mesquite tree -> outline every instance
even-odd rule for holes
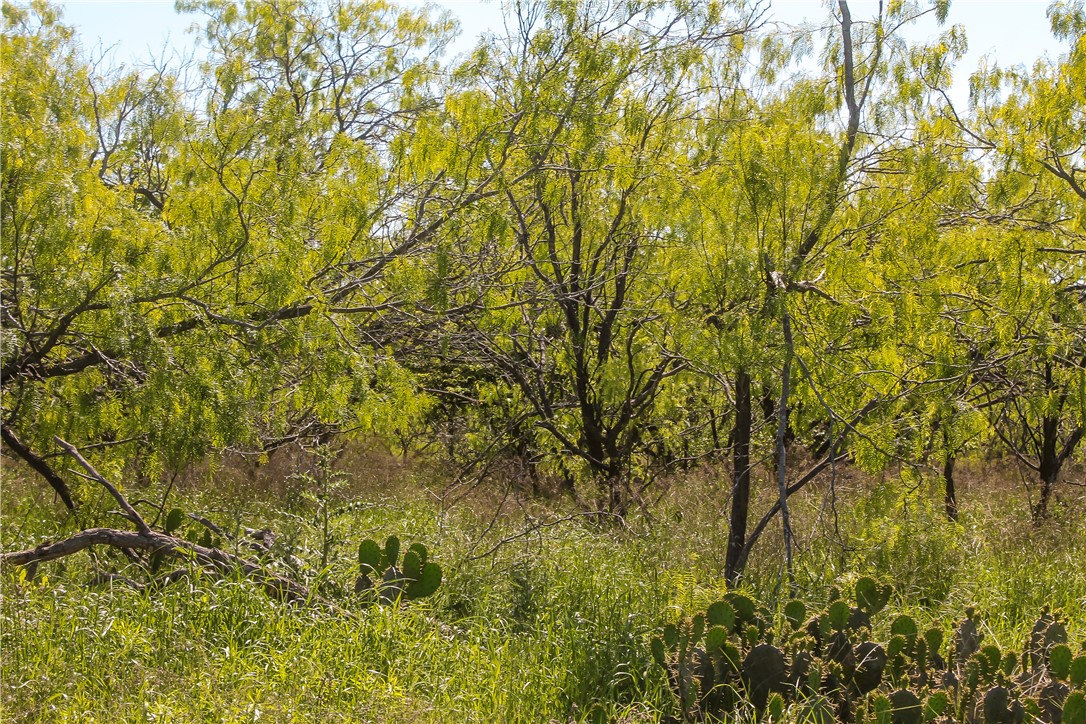
[[[896,201],[870,201],[880,172],[897,172],[898,150],[910,144],[908,133],[883,122],[889,114],[903,115],[891,78],[913,76],[911,51],[898,36],[901,27],[930,12],[945,18],[946,5],[892,4],[869,22],[854,21],[846,2],[840,2],[827,38],[827,66],[821,75],[796,73],[789,67],[796,49],[807,45],[777,36],[763,43],[750,87],[719,95],[703,138],[704,153],[711,159],[694,216],[702,262],[699,299],[704,321],[717,333],[702,347],[702,366],[712,369],[734,405],[731,445],[733,466],[729,543],[724,572],[730,582],[738,579],[753,545],[774,515],[782,514],[787,554],[791,546],[787,499],[845,452],[847,437],[857,437],[858,424],[876,408],[901,396],[900,375],[893,371],[882,381],[856,376],[855,364],[865,368],[864,351],[882,343],[861,329],[871,322],[871,314],[848,281],[849,254],[871,240],[872,231],[894,214],[904,214],[913,200],[907,192]],[[748,535],[753,467],[761,444],[769,444],[776,477],[777,501]],[[798,427],[814,433],[815,466],[790,483],[785,448]],[[807,419],[792,419],[801,406]],[[946,47],[931,52],[947,56]]]
[[[427,251],[440,227],[487,194],[498,170],[466,187],[445,182],[450,170],[473,161],[473,144],[495,142],[492,128],[477,130],[469,109],[458,114],[454,93],[438,103],[435,55],[450,37],[448,20],[364,3],[309,4],[205,2],[184,5],[203,13],[209,50],[201,87],[187,93],[167,70],[146,75],[98,73],[79,54],[72,34],[49,8],[4,6],[3,87],[3,437],[7,447],[45,477],[69,507],[74,502],[63,477],[48,463],[54,433],[72,441],[112,474],[138,445],[149,474],[236,443],[259,449],[302,435],[321,435],[338,428],[395,426],[416,413],[422,400],[383,347],[398,330],[388,321],[416,291],[395,277],[402,259]],[[444,133],[450,123],[466,134],[453,140]]]
[[[681,282],[673,251],[683,243],[674,209],[680,209],[684,181],[692,174],[691,160],[680,151],[691,142],[705,56],[712,48],[748,31],[757,18],[739,8],[695,13],[692,8],[559,2],[517,5],[519,26],[513,37],[482,44],[467,68],[495,106],[531,109],[532,123],[524,123],[513,147],[505,179],[523,177],[523,169],[535,169],[524,183],[508,184],[455,244],[458,258],[486,283],[485,288],[460,291],[486,300],[460,339],[463,349],[496,371],[501,378],[481,394],[514,398],[540,449],[545,450],[575,479],[585,480],[599,497],[598,508],[622,516],[652,480],[646,470],[654,444],[682,423],[668,418],[666,399],[687,367],[673,289]]]
[[[978,398],[989,413],[993,432],[1006,449],[1036,476],[1037,489],[1032,508],[1035,524],[1049,515],[1051,500],[1062,470],[1076,454],[1086,433],[1086,157],[1086,44],[1086,7],[1080,2],[1053,5],[1049,13],[1053,34],[1069,43],[1066,54],[1038,61],[1030,70],[1002,70],[998,66],[982,68],[972,79],[972,97],[977,110],[968,118],[953,117],[986,172],[979,176],[970,202],[946,211],[946,226],[957,229],[957,240],[984,246],[986,253],[977,260],[985,269],[984,285],[974,288],[974,295],[985,308],[986,319],[972,343],[975,353],[987,361],[985,374],[978,380]]]

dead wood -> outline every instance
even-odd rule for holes
[[[34,567],[39,563],[66,557],[95,546],[109,546],[131,555],[133,551],[142,551],[185,559],[224,575],[239,573],[260,583],[271,598],[290,603],[320,603],[333,608],[337,607],[297,582],[269,572],[257,563],[216,548],[202,546],[170,535],[152,530],[118,489],[96,470],[79,452],[74,446],[59,438],[53,439],[84,468],[90,477],[108,490],[124,512],[124,517],[136,525],[136,532],[111,528],[92,528],[81,531],[61,541],[48,541],[34,548],[0,554],[0,565],[18,565]],[[143,591],[146,587],[117,574],[99,574],[100,581],[116,580],[128,585],[135,583]],[[151,584],[156,587],[177,579],[182,573],[175,571]]]
[[[152,531],[145,533],[107,528],[91,528],[60,541],[44,543],[32,549],[0,554],[0,565],[25,565],[59,559],[95,546],[108,546],[120,549],[138,550],[190,559],[206,568],[225,574],[236,572],[259,582],[271,597],[287,602],[300,603],[315,600],[308,588],[296,582],[268,572],[256,563],[218,549],[205,547],[168,535]]]
[[[69,510],[74,510],[76,506],[67,484],[46,461],[43,457],[37,454],[19,439],[11,428],[4,425],[0,427],[0,437],[9,448],[48,482]]]
[[[59,445],[81,465],[93,479],[107,489],[118,503],[130,521],[134,523],[141,534],[147,534],[151,533],[149,526],[116,487],[100,474],[79,452],[74,446],[57,436],[53,436],[54,441]]]

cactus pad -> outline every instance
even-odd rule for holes
[[[915,639],[918,634],[918,629],[914,619],[907,615],[900,615],[891,623],[891,633],[894,635],[900,635],[910,642]]]
[[[378,544],[369,538],[361,542],[359,546],[358,553],[359,564],[363,568],[364,572],[367,570],[377,572],[383,571],[382,560],[382,552]]]
[[[396,567],[398,563],[400,546],[400,542],[398,536],[392,535],[387,538],[384,548],[382,560],[383,565],[387,567]]]
[[[920,724],[923,718],[922,703],[915,693],[906,689],[900,689],[891,693],[888,697],[891,706],[890,712],[892,724]]]
[[[729,631],[733,631],[736,623],[736,616],[735,611],[729,603],[725,601],[719,601],[710,605],[707,610],[706,615],[708,623],[712,626],[720,626]]]
[[[887,655],[882,646],[872,642],[862,642],[853,649],[853,657],[854,665],[853,682],[857,690],[862,694],[874,691],[880,684],[882,680],[882,675],[887,662]]]
[[[855,589],[855,596],[858,607],[869,615],[874,615],[880,612],[887,605],[892,591],[892,587],[878,584],[873,578],[863,577],[856,582]]]
[[[784,614],[786,619],[793,630],[798,630],[806,617],[807,611],[806,607],[801,601],[793,600],[787,603],[784,608]]]
[[[1070,694],[1063,704],[1062,717],[1063,724],[1086,724],[1086,697],[1081,691],[1077,691]]]
[[[786,664],[783,652],[770,644],[759,644],[751,649],[743,662],[742,673],[744,684],[751,703],[759,710],[764,709],[770,693],[782,689],[786,681]]]
[[[410,580],[403,590],[409,599],[416,599],[432,595],[438,588],[441,582],[442,576],[441,568],[435,563],[427,563],[422,566],[418,576],[415,580]]]

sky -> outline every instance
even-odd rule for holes
[[[947,23],[964,25],[970,50],[958,67],[951,96],[956,105],[964,106],[968,96],[968,79],[984,55],[997,59],[1002,66],[1029,64],[1042,55],[1056,56],[1062,51],[1061,44],[1052,37],[1046,13],[1049,0],[952,0]],[[61,2],[66,22],[77,27],[86,49],[91,50],[101,45],[112,49],[116,61],[130,63],[144,61],[167,50],[167,54],[190,52],[196,40],[187,30],[198,16],[176,14],[172,0],[67,0]],[[468,51],[478,36],[486,30],[502,30],[503,18],[501,0],[445,0],[430,3],[452,11],[461,22],[462,35],[453,49],[456,53]],[[823,20],[827,15],[825,4],[820,0],[773,0],[770,13],[774,19],[789,23]],[[877,8],[876,0],[851,0],[850,7],[854,20],[873,15]],[[933,21],[912,31],[911,38],[922,39],[934,35],[937,29]],[[400,5],[415,7],[425,4],[416,0],[401,0]]]

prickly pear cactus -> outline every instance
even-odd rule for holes
[[[735,720],[743,709],[757,712],[758,718],[778,721],[792,717],[811,722],[876,722],[880,724],[952,724],[1019,724],[1027,721],[1057,724],[1086,724],[1086,642],[1077,650],[1070,646],[1066,624],[1058,614],[1045,610],[1031,632],[1022,655],[983,641],[981,616],[970,606],[949,639],[938,625],[922,631],[913,617],[902,614],[883,624],[871,621],[887,607],[893,591],[871,579],[860,579],[854,587],[854,603],[841,598],[839,590],[831,593],[826,608],[812,613],[804,602],[790,601],[779,609],[776,629],[768,624],[774,615],[748,597],[733,593],[708,607],[706,612],[667,627],[651,643],[652,656],[666,669],[685,721]],[[887,637],[880,643],[871,635],[875,631]]]
[[[922,703],[915,693],[907,689],[899,689],[889,694],[888,698],[890,705],[890,716],[893,724],[920,724],[923,720],[923,710]]]
[[[377,601],[388,606],[404,600],[413,600],[432,595],[440,586],[442,574],[440,567],[435,563],[429,561],[427,548],[419,543],[411,544],[400,563],[400,540],[395,536],[390,536],[383,547],[371,539],[362,540],[358,549],[359,572],[354,587],[355,593],[367,601]]]
[[[742,677],[747,697],[757,710],[764,709],[771,693],[783,691],[787,680],[787,667],[784,653],[779,649],[767,643],[762,643],[753,647],[744,660],[742,667]]]
[[[855,595],[858,608],[870,616],[876,615],[883,610],[889,601],[893,590],[890,585],[881,585],[871,578],[865,577],[858,579],[855,585]]]
[[[975,614],[975,609],[969,606],[966,610],[966,616],[959,624],[954,635],[954,648],[957,661],[959,665],[964,664],[979,647],[982,636],[978,631],[976,624],[977,618]]]

